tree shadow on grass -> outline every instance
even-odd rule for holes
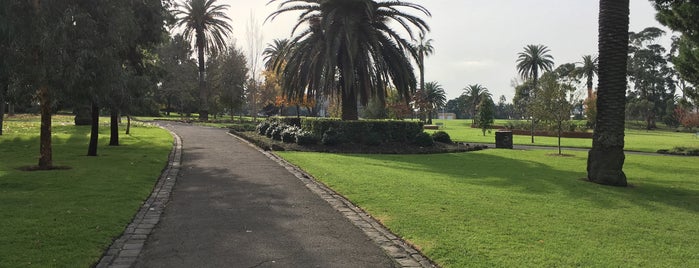
[[[699,190],[695,189],[674,187],[665,181],[659,180],[638,182],[632,187],[623,188],[604,186],[588,182],[585,178],[586,157],[570,157],[564,161],[570,161],[580,171],[572,171],[564,165],[557,165],[554,158],[542,155],[541,161],[534,161],[517,159],[517,151],[512,151],[513,157],[505,157],[484,153],[480,154],[470,153],[428,155],[417,157],[397,156],[359,155],[352,156],[377,160],[376,165],[395,168],[395,165],[383,164],[387,160],[400,162],[401,169],[411,171],[437,174],[445,179],[462,184],[467,184],[505,189],[532,195],[565,194],[571,198],[589,201],[601,208],[625,208],[629,202],[650,209],[660,209],[657,204],[663,204],[699,213]]]

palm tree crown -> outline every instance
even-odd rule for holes
[[[420,89],[425,88],[424,73],[424,58],[429,56],[434,53],[434,48],[432,44],[433,39],[427,39],[423,34],[419,34],[419,37],[416,44],[414,48],[418,55],[417,62],[420,74]]]
[[[545,45],[527,45],[524,49],[524,51],[518,54],[517,67],[519,74],[525,79],[532,79],[535,88],[538,79],[540,70],[551,71],[554,65],[553,58],[549,53],[550,51]]]
[[[266,69],[276,71],[280,69],[286,60],[286,56],[291,47],[289,39],[275,39],[272,43],[268,44],[267,48],[263,52],[263,58]]]
[[[594,78],[598,72],[598,58],[590,55],[583,55],[583,62],[580,62],[581,66],[577,67],[575,71],[577,78],[585,78],[588,92],[588,98],[592,98],[593,82]]]
[[[216,0],[190,0],[178,5],[178,9],[173,11],[173,14],[177,20],[176,26],[183,28],[183,36],[190,42],[194,41],[195,46],[197,49],[199,72],[200,108],[200,120],[208,121],[208,93],[206,89],[205,77],[205,53],[215,53],[226,48],[226,39],[231,31],[230,18],[224,13],[229,5],[215,5]]]
[[[417,54],[410,43],[395,30],[388,26],[394,21],[413,39],[415,26],[423,35],[429,28],[424,20],[408,13],[401,12],[398,8],[408,8],[430,16],[429,11],[419,5],[401,1],[391,1],[379,2],[371,0],[273,0],[269,2],[281,2],[278,9],[267,18],[272,20],[282,13],[293,11],[302,11],[301,15],[293,30],[294,32],[303,25],[308,24],[309,28],[297,34],[291,41],[293,48],[289,51],[288,62],[283,72],[285,87],[289,90],[287,98],[318,93],[333,93],[341,96],[342,102],[342,120],[357,120],[357,100],[366,105],[370,97],[377,97],[381,102],[385,102],[386,88],[389,82],[393,83],[398,90],[400,96],[406,99],[415,91],[417,83],[407,53],[417,59]]]
[[[461,94],[465,98],[465,102],[467,106],[466,108],[473,118],[476,114],[477,108],[483,99],[488,98],[492,98],[491,94],[487,88],[479,84],[470,85],[463,89],[465,91]],[[475,123],[475,118],[473,122]]]

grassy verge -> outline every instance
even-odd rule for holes
[[[648,152],[656,152],[662,149],[669,149],[677,147],[699,148],[699,141],[694,133],[681,133],[663,130],[644,130],[626,129],[625,144],[625,150]],[[450,134],[451,138],[456,141],[479,143],[494,143],[495,130],[483,136],[482,130],[470,127],[471,120],[435,120],[435,122],[441,122],[445,126],[443,130]],[[531,144],[531,137],[524,135],[514,135],[513,140],[514,144],[521,145],[548,146],[557,146],[558,141],[556,137],[535,137],[535,143]],[[562,146],[567,147],[586,148],[590,148],[592,144],[591,139],[571,138],[562,138]],[[504,121],[495,123],[504,123]]]
[[[351,155],[287,152],[279,152],[281,156],[302,168],[368,211],[400,236],[412,242],[431,258],[445,267],[568,267],[572,266],[607,267],[699,267],[699,184],[697,158],[628,155],[625,169],[633,188],[614,188],[584,182],[585,153],[575,153],[570,157],[549,156],[547,151],[486,150],[478,152],[434,155]]]
[[[121,147],[107,147],[109,135],[107,124],[101,127],[98,157],[86,157],[89,132],[89,127],[74,127],[71,117],[56,116],[54,121],[53,136],[54,165],[67,166],[69,170],[30,172],[21,171],[17,168],[38,164],[38,118],[25,116],[6,119],[5,135],[0,136],[0,227],[0,267],[22,267],[27,266],[50,267],[88,267],[95,263],[114,238],[120,234],[149,194],[167,160],[173,139],[168,132],[155,127],[141,124],[133,124],[130,135],[121,135]]]

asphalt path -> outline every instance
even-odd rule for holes
[[[226,130],[173,123],[161,123],[181,137],[183,146],[182,167],[168,204],[159,223],[148,238],[134,267],[397,267],[397,263],[359,229],[324,200],[309,190],[302,182],[283,167],[254,148],[227,134]]]

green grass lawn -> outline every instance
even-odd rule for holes
[[[625,138],[625,150],[648,152],[656,152],[662,149],[671,149],[675,147],[682,147],[699,148],[699,140],[694,133],[682,133],[663,130],[646,130],[626,129]],[[464,142],[481,143],[495,143],[495,130],[483,136],[482,130],[470,127],[471,119],[465,119],[463,120],[436,120],[433,122],[441,122],[445,126],[442,130],[450,134],[452,140]],[[557,137],[542,137],[536,136],[534,145],[531,142],[531,136],[523,135],[514,135],[513,140],[514,144],[521,145],[548,146],[557,146],[558,142]],[[562,147],[590,148],[592,145],[592,139],[570,138],[562,138]],[[500,120],[495,123],[502,126],[506,121]]]
[[[88,267],[97,261],[103,252],[122,231],[148,196],[166,163],[172,144],[172,138],[168,132],[159,128],[142,124],[132,124],[131,135],[121,134],[121,147],[107,147],[109,137],[108,124],[101,126],[98,157],[86,157],[89,127],[75,127],[70,116],[56,116],[53,125],[53,153],[54,165],[71,167],[69,170],[37,171],[33,172],[20,171],[18,168],[37,164],[39,147],[38,132],[38,117],[20,116],[6,119],[4,133],[0,140],[0,267]]]
[[[302,168],[367,211],[400,236],[413,243],[436,262],[445,267],[699,267],[699,159],[688,157],[627,155],[625,171],[633,188],[606,187],[584,181],[586,161],[585,152],[574,153],[571,157],[549,156],[546,150],[521,151],[491,150],[466,153],[427,155],[348,155],[292,152],[278,152],[281,156]]]

